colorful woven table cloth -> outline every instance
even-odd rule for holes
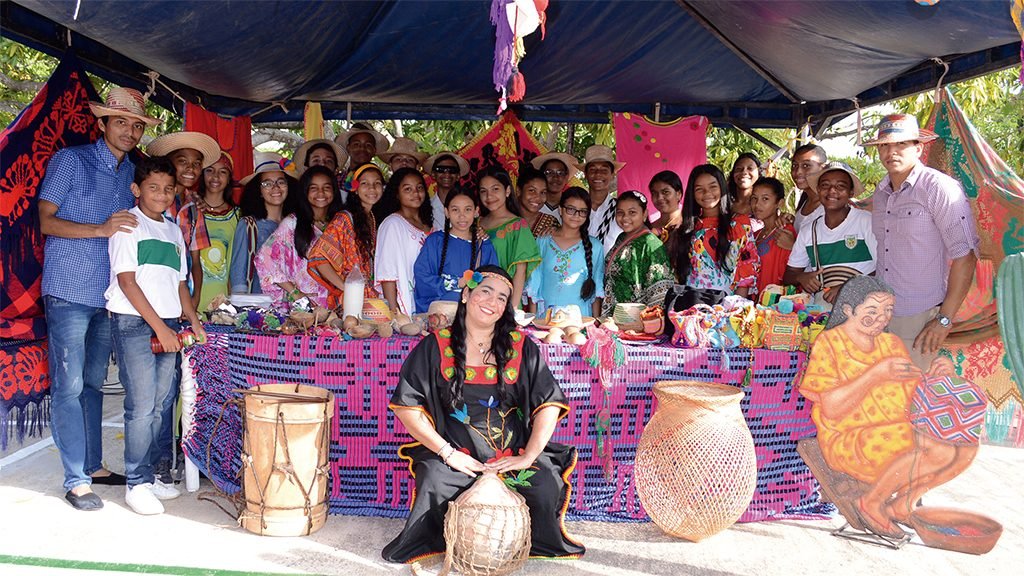
[[[606,480],[603,457],[597,451],[598,434],[594,423],[605,397],[595,369],[583,359],[576,346],[540,344],[543,355],[569,399],[572,411],[554,433],[554,440],[577,446],[580,458],[571,478],[573,489],[567,515],[570,520],[631,522],[648,520],[633,487],[633,464],[637,442],[654,409],[653,384],[660,380],[701,380],[740,386],[751,367],[750,384],[741,406],[754,438],[758,462],[758,488],[741,522],[780,518],[819,518],[831,512],[831,506],[820,502],[817,482],[796,451],[796,441],[816,432],[809,415],[810,405],[794,390],[806,362],[804,353],[755,350],[682,349],[662,346],[630,347],[627,364],[614,372],[611,395],[609,439],[614,460],[611,476]],[[212,335],[208,344],[192,348],[188,354],[197,379],[198,393],[192,433],[184,441],[187,454],[220,489],[230,493],[239,491],[241,417],[230,390],[266,383],[292,382],[329,388],[335,395],[336,413],[332,423],[330,513],[398,518],[406,516],[413,483],[406,464],[395,453],[410,437],[387,407],[404,359],[419,340],[411,337],[346,341],[331,337],[283,336],[232,333]]]

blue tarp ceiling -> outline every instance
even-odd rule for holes
[[[547,13],[547,39],[529,35],[522,69],[528,85],[524,104],[512,107],[526,120],[606,121],[609,110],[652,114],[659,103],[662,118],[702,113],[716,122],[749,127],[797,126],[810,117],[820,124],[852,110],[855,96],[863,106],[934,87],[943,69],[930,60],[939,56],[952,66],[945,82],[968,78],[1019,63],[1020,39],[1009,16],[1009,0],[942,0],[935,6],[922,6],[911,0],[804,0],[800,1],[736,0],[583,2],[552,0]],[[79,3],[65,0],[14,0],[0,3],[3,35],[57,56],[71,46],[88,70],[116,83],[146,88],[145,72],[153,70],[179,94],[216,112],[232,115],[259,113],[257,123],[301,118],[303,100],[324,102],[325,116],[363,118],[493,118],[497,100],[491,81],[494,41],[488,1],[299,2],[295,1],[121,1],[83,0]],[[181,111],[167,89],[160,88],[153,99]],[[266,108],[270,102],[285,102],[289,111]]]

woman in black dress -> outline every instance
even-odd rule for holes
[[[400,381],[389,406],[416,441],[399,448],[399,456],[408,461],[417,487],[405,529],[381,552],[385,561],[412,562],[444,551],[443,525],[448,503],[471,485],[478,474],[487,470],[498,472],[508,486],[523,495],[530,509],[532,529],[532,556],[581,556],[586,550],[566,534],[563,522],[571,487],[567,481],[577,461],[576,448],[549,441],[559,420],[570,410],[565,396],[541,357],[537,345],[518,330],[513,318],[511,277],[498,266],[483,266],[464,278],[465,286],[452,327],[427,336],[412,351],[402,367]]]

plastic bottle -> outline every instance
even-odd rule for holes
[[[343,312],[342,319],[352,316],[357,318],[361,317],[364,301],[364,295],[365,279],[359,268],[355,267],[347,276],[344,284],[343,303]]]
[[[186,329],[176,335],[182,348],[193,345],[197,343],[201,343],[197,338],[191,329]],[[151,339],[151,349],[154,354],[165,353],[164,349],[157,336],[153,336]]]

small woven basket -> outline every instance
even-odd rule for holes
[[[756,487],[757,468],[753,440],[740,409],[743,390],[730,386],[703,382],[663,381],[655,385],[654,392],[658,400],[657,410],[645,428],[637,448],[634,472],[637,493],[650,518],[668,534],[696,542],[722,531],[736,522],[749,505]]]
[[[529,509],[523,496],[507,488],[502,480],[493,473],[484,473],[470,488],[450,503],[445,517],[444,534],[446,545],[445,564],[438,576],[446,574],[452,568],[466,576],[503,576],[519,570],[527,561],[531,547],[531,525]]]

